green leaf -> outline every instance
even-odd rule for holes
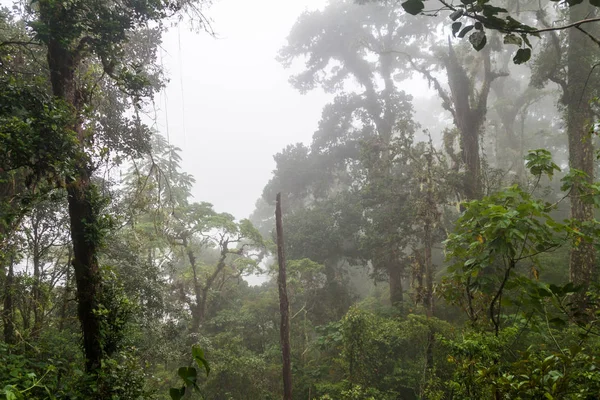
[[[463,38],[466,34],[474,28],[474,25],[469,25],[462,29],[458,35],[459,38]]]
[[[462,23],[460,22],[454,22],[452,25],[452,33],[455,38],[457,33],[459,31],[462,25]]]
[[[544,149],[537,149],[535,150],[530,150],[525,158],[526,162],[526,166],[534,176],[539,176],[545,174],[551,179],[552,179],[554,171],[560,171],[560,168],[552,160],[552,154],[548,150]]]
[[[468,259],[464,264],[465,267],[467,267],[476,263],[478,261],[474,258],[470,258],[472,259]]]
[[[485,46],[487,42],[487,38],[485,32],[483,31],[478,31],[473,33],[469,36],[469,40],[475,50],[478,51],[482,50]]]
[[[172,388],[169,390],[169,394],[172,400],[178,400],[182,399],[185,395],[185,386],[184,386],[180,388]]]
[[[195,368],[193,367],[180,367],[178,370],[178,374],[184,381],[187,387],[188,386],[195,386],[197,379],[197,372]]]
[[[6,399],[7,400],[19,400],[23,398],[23,395],[12,385],[6,385],[0,393],[4,392]]]
[[[504,36],[504,44],[514,44],[518,46],[521,46],[523,42],[523,40],[518,36],[514,34],[508,34]]]
[[[522,64],[528,61],[531,57],[531,49],[529,48],[522,48],[518,50],[513,59],[514,64]]]
[[[459,9],[451,13],[449,17],[454,21],[455,21],[460,18],[463,14],[463,9]]]
[[[508,11],[507,9],[485,4],[487,5],[483,5],[482,12],[487,18],[492,17],[500,13],[507,13]]]
[[[192,355],[197,364],[199,368],[204,368],[206,372],[207,377],[208,376],[210,372],[210,366],[208,362],[205,358],[203,349],[198,345],[194,345],[192,348]]]
[[[424,4],[422,0],[408,0],[401,4],[404,10],[408,13],[412,15],[416,15],[420,13],[424,8]]]

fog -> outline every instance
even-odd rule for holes
[[[212,202],[216,210],[229,212],[239,218],[248,218],[275,166],[272,156],[289,144],[299,142],[309,143],[319,121],[323,107],[333,96],[318,89],[302,95],[288,83],[289,76],[297,71],[293,68],[285,69],[275,58],[278,50],[285,44],[290,28],[304,11],[322,8],[327,2],[323,0],[296,0],[289,2],[270,0],[255,2],[240,0],[220,0],[207,10],[216,37],[192,30],[185,23],[168,31],[163,37],[162,64],[170,81],[156,99],[156,125],[159,132],[183,150],[183,169],[193,174],[197,180],[193,192],[195,200]],[[406,85],[403,89],[421,98],[428,98],[433,93],[418,75],[412,84]],[[425,124],[432,121],[427,107],[417,107],[416,120]],[[436,99],[432,99],[434,108],[439,106]]]
[[[249,216],[274,167],[273,155],[290,143],[309,141],[318,123],[322,108],[331,96],[317,90],[303,96],[288,84],[289,73],[275,59],[276,53],[285,42],[290,27],[304,10],[321,7],[325,2],[321,0],[307,0],[288,2],[271,0],[256,2],[240,0],[223,0],[215,3],[208,11],[216,37],[190,30],[185,25],[173,28],[164,36],[162,61],[171,82],[156,100],[158,129],[164,135],[168,135],[171,143],[183,149],[183,169],[193,174],[197,180],[193,192],[197,201],[210,201],[218,211],[226,211],[241,219]]]
[[[596,399],[600,392],[599,167],[600,89],[600,0],[252,0],[102,0],[0,0],[0,81],[0,399],[238,400]],[[204,16],[211,25],[196,29]]]

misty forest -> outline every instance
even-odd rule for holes
[[[600,156],[600,0],[322,0],[298,7],[293,1],[268,3],[275,9],[258,19],[251,11],[265,1],[152,0],[2,0],[0,14],[0,399],[102,399],[319,400],[600,399],[600,183],[597,179]],[[234,125],[238,140],[217,130],[188,128],[185,145],[174,136],[173,122],[157,123],[157,116],[183,108],[182,96],[220,111],[221,126]],[[281,35],[266,34],[278,48],[262,53],[260,39],[231,56],[219,28],[220,21],[246,25],[249,38],[273,21],[282,24]],[[162,60],[169,53],[197,57],[181,63],[192,75],[172,75]],[[230,90],[218,97],[232,78],[267,91]],[[171,39],[181,31],[197,42],[179,52]],[[187,125],[212,117],[200,106],[187,112]],[[248,72],[264,58],[276,67],[260,77]],[[246,205],[248,212],[224,208],[222,199]],[[206,75],[206,64],[223,72]],[[318,113],[295,106],[303,101]],[[168,100],[164,94],[175,85],[177,89]],[[244,159],[233,151],[243,147]]]

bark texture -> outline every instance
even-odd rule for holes
[[[5,278],[5,282],[3,307],[4,307],[2,315],[4,330],[4,341],[8,344],[15,344],[16,340],[14,326],[14,304],[13,300],[14,284],[14,260],[12,255],[7,266],[7,273]]]
[[[591,134],[591,125],[593,121],[593,114],[590,104],[592,99],[593,87],[586,87],[587,78],[593,66],[591,58],[597,48],[587,35],[577,29],[569,29],[567,61],[567,83],[564,101],[567,108],[566,112],[569,150],[569,160],[570,168],[581,170],[587,174],[586,181],[591,183],[594,178],[594,151]],[[570,278],[572,282],[587,288],[593,277],[596,254],[592,243],[582,242],[577,246],[573,246],[570,256]],[[579,194],[579,187],[575,187],[571,199],[571,218],[584,222],[593,220],[594,216],[593,204],[589,204],[583,201]],[[581,5],[570,8],[570,22],[575,22],[595,14],[595,8],[588,5]]]
[[[40,18],[48,28],[50,33],[47,43],[47,57],[53,94],[73,107],[74,121],[72,128],[77,136],[80,153],[73,166],[73,175],[66,179],[68,207],[73,253],[72,263],[74,271],[78,304],[78,315],[83,335],[83,345],[86,361],[86,371],[91,372],[100,367],[103,356],[100,319],[94,312],[98,307],[101,288],[101,280],[98,261],[98,250],[100,237],[98,209],[94,203],[99,199],[91,179],[93,169],[92,162],[86,153],[89,143],[89,133],[84,130],[83,125],[82,110],[84,105],[83,94],[77,87],[76,72],[80,65],[81,55],[85,49],[83,41],[76,45],[61,38],[61,21],[69,16],[62,2],[40,1],[39,8]]]
[[[289,307],[289,303],[287,295],[286,266],[284,247],[284,242],[281,203],[281,196],[278,192],[276,200],[276,227],[277,237],[278,265],[279,269],[278,274],[278,286],[279,292],[281,320],[280,325],[280,336],[283,364],[282,370],[283,374],[284,400],[292,400],[292,384],[291,361],[290,328]]]

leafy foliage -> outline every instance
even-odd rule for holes
[[[600,392],[598,324],[600,297],[595,268],[584,283],[569,261],[580,249],[597,247],[600,229],[593,212],[600,204],[600,184],[594,181],[593,168],[578,168],[574,160],[595,154],[571,152],[578,137],[595,144],[594,104],[587,107],[585,86],[596,87],[593,67],[586,82],[568,77],[574,66],[597,64],[597,53],[583,53],[566,30],[573,29],[595,42],[587,22],[577,21],[569,28],[558,21],[577,16],[584,1],[466,1],[406,0],[402,2],[336,0],[299,16],[277,58],[284,66],[294,68],[290,82],[300,93],[320,89],[332,94],[309,144],[290,144],[274,157],[275,169],[251,218],[239,219],[191,195],[196,179],[182,168],[181,150],[142,122],[142,114],[166,79],[157,62],[157,49],[169,17],[200,11],[200,3],[189,1],[139,1],[41,0],[28,3],[22,12],[0,11],[0,154],[0,312],[4,341],[0,341],[0,397],[8,399],[278,399],[282,390],[278,290],[272,239],[274,194],[283,192],[291,344],[295,399],[592,399]],[[438,99],[402,90],[416,72],[427,80]],[[85,314],[91,311],[99,357],[90,360]],[[445,24],[437,15],[450,16],[450,33],[466,42],[439,40]],[[553,104],[564,104],[567,137]],[[566,214],[565,204],[582,204],[585,213]],[[523,9],[538,8],[539,29]],[[563,97],[541,87],[549,82],[559,84]],[[551,43],[532,54],[538,35]],[[244,278],[260,274],[262,285],[250,285]],[[573,115],[575,103],[591,113]],[[574,122],[581,123],[578,136],[571,135]],[[89,212],[72,214],[78,205]],[[600,3],[589,1],[590,11]]]

